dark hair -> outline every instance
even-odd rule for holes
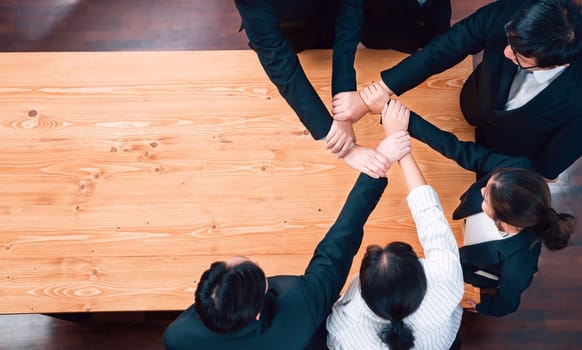
[[[508,41],[510,46],[523,56],[537,59],[537,67],[550,67],[569,63],[582,55],[582,16],[579,6],[572,0],[530,0],[520,11],[513,20],[507,24]]]
[[[202,323],[210,330],[219,333],[229,333],[242,329],[256,318],[262,307],[266,288],[266,280],[265,275],[261,268],[251,261],[246,261],[229,267],[225,262],[215,262],[203,273],[195,293],[195,302],[194,307]]]
[[[391,350],[406,350],[412,348],[414,344],[414,336],[411,328],[402,320],[418,309],[425,295],[427,284],[424,270],[417,256],[409,244],[401,242],[392,242],[383,249],[379,246],[375,245],[368,246],[361,265],[359,277],[362,297],[368,306],[376,315],[390,321],[377,333],[383,343],[387,344]]]
[[[514,168],[496,169],[492,177],[491,184],[489,190],[489,200],[494,216],[493,220],[498,220],[520,228],[532,228],[549,250],[558,250],[567,246],[575,227],[575,218],[570,214],[557,213],[551,207],[551,196],[549,187],[542,176],[530,170]]]

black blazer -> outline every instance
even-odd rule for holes
[[[345,282],[351,266],[353,258],[360,246],[363,234],[363,226],[379,200],[387,184],[387,179],[373,179],[361,173],[337,220],[317,247],[304,275],[298,276],[274,276],[268,278],[268,289],[260,318],[236,333],[225,335],[215,334],[203,326],[192,306],[179,316],[166,330],[164,336],[164,344],[168,350],[187,349],[238,349],[280,349],[325,349],[325,321]]]
[[[517,67],[502,54],[507,42],[503,26],[513,18],[527,0],[499,0],[483,7],[470,16],[456,24],[447,32],[431,41],[424,49],[412,55],[391,69],[382,72],[382,80],[398,95],[414,87],[432,75],[443,71],[457,64],[467,56],[483,50],[483,59],[464,84],[460,98],[462,111],[467,121],[476,127],[476,142],[508,155],[528,157],[533,163],[536,170],[546,178],[554,178],[582,155],[582,143],[578,139],[582,131],[582,57],[575,60],[556,80],[524,106],[511,111],[503,110]]]
[[[465,281],[481,288],[497,288],[497,294],[484,294],[476,308],[479,313],[494,316],[503,316],[516,311],[519,306],[521,294],[530,284],[534,274],[538,269],[538,260],[541,250],[541,243],[533,229],[525,229],[510,238],[467,246],[460,248],[460,257]],[[530,160],[524,157],[514,157],[501,154],[472,142],[459,141],[457,137],[451,133],[442,131],[416,114],[411,112],[409,127],[410,134],[425,143],[438,152],[455,161],[462,167],[478,174],[478,180],[467,189],[461,196],[460,203],[453,213],[453,220],[462,219],[482,211],[481,206],[483,199],[480,189],[484,187],[491,176],[493,171],[499,168],[512,167],[533,170],[533,166]],[[479,269],[493,274],[499,277],[499,281],[490,280],[475,274]]]

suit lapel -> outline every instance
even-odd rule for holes
[[[502,71],[500,75],[499,87],[498,91],[499,93],[495,102],[494,109],[497,110],[503,110],[514,78],[517,71],[517,66],[511,61],[504,57],[502,65]]]
[[[581,63],[579,59],[576,64],[569,67],[548,86],[532,99],[530,102],[523,106],[529,110],[537,112],[557,109],[564,105],[565,102],[579,97],[572,96],[572,92],[579,91],[576,87],[581,82],[574,78],[580,75],[575,70],[580,70]]]

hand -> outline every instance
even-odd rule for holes
[[[345,121],[333,120],[332,125],[326,137],[326,148],[336,155],[340,158],[344,157],[350,150],[356,141],[354,132],[351,121]]]
[[[385,177],[387,171],[390,167],[390,163],[387,158],[375,150],[355,144],[351,151],[344,157],[344,161],[351,167],[368,175],[373,178]]]
[[[382,112],[382,124],[384,128],[386,135],[389,135],[398,131],[406,131],[408,128],[409,119],[410,115],[410,110],[399,101],[395,100],[391,100],[384,108]]]
[[[411,141],[410,137],[406,131],[399,131],[389,135],[378,146],[376,150],[386,157],[391,164],[398,161],[407,154],[411,151]]]
[[[377,114],[381,113],[384,107],[390,100],[390,94],[381,86],[379,82],[373,82],[373,83],[360,92],[360,96],[363,101],[367,106],[371,112]]]
[[[360,94],[356,91],[351,91],[347,92],[342,92],[335,95],[332,100],[332,114],[334,119],[337,120],[344,121],[349,120],[355,123],[361,119],[369,110],[365,103],[361,100]]]

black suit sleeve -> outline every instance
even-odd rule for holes
[[[470,141],[461,141],[453,134],[449,132],[441,130],[415,113],[411,111],[409,126],[409,131],[412,136],[425,143],[436,151],[448,158],[453,160],[462,167],[468,170],[473,171],[479,174],[485,174],[499,168],[508,167],[516,167],[528,169],[534,169],[531,163],[526,157],[516,157],[498,153],[493,150]]]
[[[542,152],[533,156],[533,163],[537,172],[549,179],[553,179],[566,169],[582,155],[582,142],[579,140],[582,134],[582,117],[564,124],[553,136]]]
[[[335,35],[333,53],[332,92],[332,96],[340,92],[353,91],[357,91],[356,76],[354,64],[356,49],[359,42],[364,13],[364,0],[343,0],[341,8],[335,22]]]
[[[260,62],[268,76],[314,138],[318,140],[326,136],[331,126],[332,120],[330,115],[324,104],[307,78],[291,45],[284,35],[279,26],[280,20],[266,4],[260,1],[246,1],[236,0],[235,2],[242,19],[242,24],[253,48],[257,54]]]
[[[315,324],[318,325],[325,320],[338,296],[341,289],[345,283],[355,255],[360,247],[363,235],[363,227],[371,213],[377,204],[387,184],[387,178],[373,179],[364,174],[360,174],[341,211],[336,221],[316,248],[314,255],[306,269],[305,273],[302,277],[302,288]]]
[[[399,95],[418,85],[431,76],[441,72],[455,65],[471,54],[475,54],[484,48],[486,39],[491,33],[491,24],[496,18],[505,1],[497,1],[483,7],[470,16],[454,25],[446,32],[430,41],[425,48],[411,55],[393,67],[380,73],[383,81],[395,94]]]
[[[485,315],[501,317],[517,311],[519,307],[521,299],[521,295],[529,286],[537,269],[537,265],[540,247],[539,243],[531,250],[523,251],[518,253],[503,263],[501,273],[499,277],[499,284],[496,294],[486,294],[481,297],[480,303],[476,306],[476,310],[480,313]]]

